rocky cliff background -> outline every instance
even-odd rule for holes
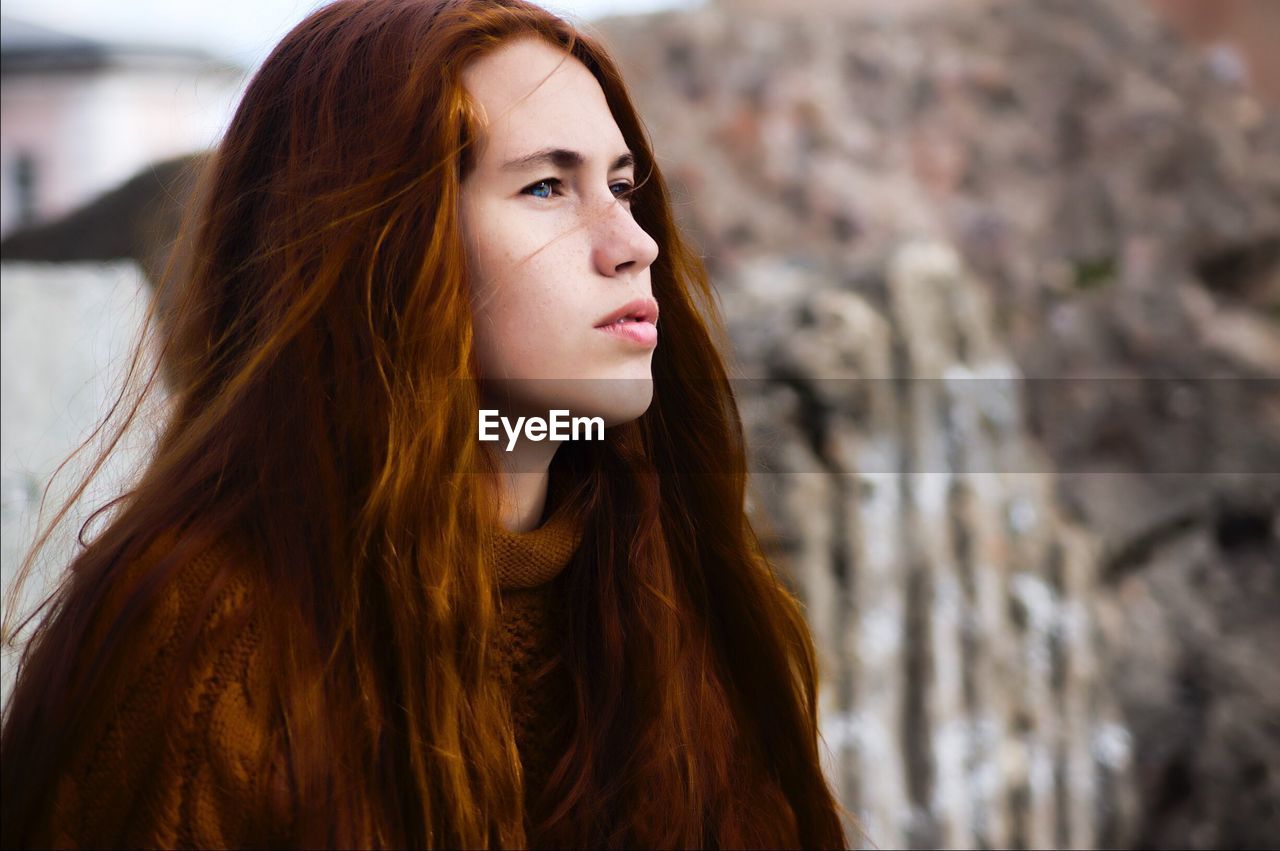
[[[1127,0],[779,3],[722,0],[692,11],[601,20],[595,29],[620,59],[686,226],[701,247],[721,296],[753,459],[752,512],[809,615],[823,663],[823,724],[832,782],[877,847],[1275,847],[1280,834],[1280,356],[1280,110],[1252,83],[1242,54],[1189,42],[1149,5]],[[154,246],[173,226],[173,168],[160,168],[65,221],[8,239],[4,260],[131,257],[154,272]]]
[[[1143,3],[1085,2],[825,4],[808,12],[765,3],[720,3],[693,14],[610,21],[601,29],[624,58],[641,109],[720,284],[745,375],[767,378],[747,398],[755,435],[765,500],[833,668],[828,707],[840,786],[881,846],[1269,846],[1280,840],[1280,674],[1272,661],[1280,640],[1280,119],[1251,87],[1237,55],[1193,48]]]

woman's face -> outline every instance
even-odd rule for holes
[[[651,364],[657,329],[637,322],[630,334],[596,326],[634,301],[652,299],[650,267],[658,254],[658,244],[636,223],[624,194],[637,180],[623,135],[614,121],[601,87],[585,66],[535,36],[511,42],[474,62],[463,72],[464,87],[481,107],[487,127],[479,144],[477,166],[463,181],[461,213],[471,279],[476,352],[485,381],[485,397],[504,400],[496,407],[545,417],[552,408],[568,409],[575,415],[602,416],[607,426],[633,419],[645,411],[652,400]],[[536,154],[556,149],[572,152],[532,159]]]

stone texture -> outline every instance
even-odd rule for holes
[[[1280,606],[1280,116],[1220,52],[1194,49],[1143,5],[1123,2],[766,4],[725,0],[691,12],[605,20],[599,27],[618,55],[722,295],[742,375],[762,378],[764,427],[752,433],[774,465],[807,449],[813,458],[768,476],[766,511],[786,532],[778,554],[794,563],[818,637],[839,669],[825,693],[833,776],[880,846],[1103,845],[1262,847],[1280,834],[1280,731],[1271,723],[1273,676],[1244,647],[1277,647],[1271,613]]]

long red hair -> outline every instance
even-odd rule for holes
[[[283,39],[257,73],[201,177],[183,237],[161,285],[158,355],[173,406],[154,453],[138,484],[107,506],[112,519],[79,551],[26,648],[3,728],[4,845],[23,843],[105,689],[110,659],[139,652],[128,628],[184,563],[212,541],[231,535],[254,555],[248,568],[262,591],[252,607],[269,613],[279,748],[288,751],[301,845],[454,846],[845,847],[842,813],[820,770],[815,652],[802,611],[769,564],[745,514],[746,470],[743,430],[720,351],[725,339],[705,267],[675,225],[667,188],[617,68],[597,41],[545,10],[520,0],[339,0],[312,13]],[[663,340],[653,356],[654,398],[646,413],[597,442],[565,444],[555,458],[554,475],[572,483],[586,523],[583,543],[564,579],[570,636],[563,653],[575,690],[572,733],[525,834],[524,792],[508,703],[491,674],[500,596],[481,532],[499,523],[494,469],[475,437],[479,395],[458,200],[481,124],[459,76],[469,62],[514,38],[532,34],[562,49],[592,71],[637,162],[633,215],[661,247],[650,277],[662,310]],[[86,642],[107,590],[127,601],[100,648]],[[122,572],[167,530],[181,530],[171,553],[139,576]],[[51,527],[22,564],[20,584]]]

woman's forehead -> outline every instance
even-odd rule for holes
[[[598,81],[580,61],[540,39],[523,39],[510,43],[475,61],[463,74],[464,85],[480,111],[481,149],[489,165],[496,170],[537,151],[555,148],[581,149],[590,157],[600,148],[600,156],[613,156],[615,147],[620,151],[626,147]]]

